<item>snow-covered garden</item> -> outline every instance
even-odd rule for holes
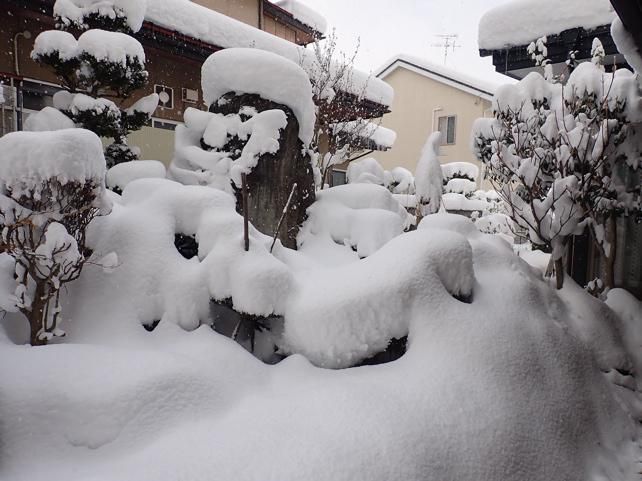
[[[207,111],[189,107],[177,132],[172,164],[142,159],[126,137],[149,121],[160,98],[135,94],[147,81],[144,47],[132,36],[142,26],[145,2],[57,0],[55,10],[60,28],[37,37],[32,57],[63,79],[54,105],[30,116],[24,130],[0,137],[0,310],[0,479],[10,481],[412,480],[503,481],[628,481],[640,479],[642,456],[642,302],[606,278],[598,293],[560,273],[568,236],[589,228],[608,263],[615,217],[640,209],[640,194],[617,182],[618,168],[641,169],[638,130],[642,112],[639,77],[630,70],[607,74],[599,58],[576,68],[566,84],[536,72],[496,93],[492,117],[477,121],[472,144],[495,188],[480,191],[481,169],[467,162],[439,165],[440,132],[429,136],[414,173],[400,167],[389,171],[367,155],[347,165],[347,185],[328,187],[325,169],[346,160],[348,147],[322,153],[319,144],[319,100],[329,105],[337,92],[318,88],[322,66],[310,67],[259,48],[229,48],[212,54],[203,65],[201,80]],[[359,133],[385,145],[394,142],[394,134],[369,122]],[[327,121],[325,127],[334,132],[346,126]],[[303,19],[321,21],[302,9]],[[101,136],[115,140],[103,147]]]

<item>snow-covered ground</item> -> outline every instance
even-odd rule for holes
[[[321,249],[298,253],[279,247],[270,255],[263,235],[253,231],[250,253],[242,253],[241,223],[228,193],[153,179],[129,182],[121,198],[113,194],[114,212],[100,219],[92,233],[98,251],[116,251],[120,264],[110,273],[89,266],[65,301],[67,340],[37,349],[19,345],[25,320],[10,314],[3,319],[0,346],[0,378],[2,433],[0,478],[7,481],[65,479],[70,481],[271,480],[481,480],[633,480],[639,470],[641,405],[632,376],[634,350],[621,337],[641,321],[633,299],[613,300],[623,318],[570,282],[557,294],[536,270],[518,258],[500,237],[479,233],[471,220],[442,213],[424,218],[418,231],[398,235],[366,259],[330,254],[326,263]],[[251,312],[270,308],[284,316],[281,347],[292,355],[275,366],[265,365],[235,343],[197,321],[207,322],[208,299],[230,297]],[[313,366],[344,367],[383,349],[391,338],[408,335],[408,351],[401,359],[388,364],[331,370]],[[197,233],[199,257],[184,260],[173,247],[173,232]],[[390,208],[392,199],[373,205],[357,205],[359,195],[339,192],[320,198],[357,209]],[[140,323],[163,317],[151,334]],[[361,185],[356,189],[384,187]]]

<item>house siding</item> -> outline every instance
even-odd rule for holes
[[[386,152],[377,152],[372,155],[387,169],[402,166],[414,172],[421,153],[422,148],[430,134],[438,129],[438,118],[444,116],[456,116],[455,144],[441,146],[441,163],[460,161],[470,162],[481,167],[471,150],[471,133],[473,124],[476,119],[489,114],[491,102],[479,96],[476,96],[409,70],[400,66],[383,78],[388,83],[395,89],[395,96],[391,111],[383,117],[382,126],[392,129],[397,133],[397,139],[392,149]]]

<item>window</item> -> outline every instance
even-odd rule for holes
[[[332,173],[332,187],[346,184],[346,173],[345,171],[333,170]]]
[[[455,144],[456,117],[457,116],[446,116],[442,117],[439,117],[438,125],[438,129],[442,134],[442,145],[451,145]]]

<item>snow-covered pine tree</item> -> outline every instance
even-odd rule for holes
[[[108,167],[138,158],[137,149],[127,145],[127,137],[130,132],[138,130],[148,122],[158,103],[158,96],[153,94],[143,98],[127,108],[133,93],[146,85],[148,76],[145,66],[145,53],[141,44],[130,35],[141,28],[145,10],[145,1],[115,0],[99,1],[57,0],[54,6],[57,30],[43,32],[36,38],[32,58],[40,64],[52,68],[67,91],[61,91],[54,98],[54,106],[70,118],[76,125],[90,130],[102,137],[114,138],[114,142],[106,147],[105,156]],[[83,32],[77,39],[68,31]]]

